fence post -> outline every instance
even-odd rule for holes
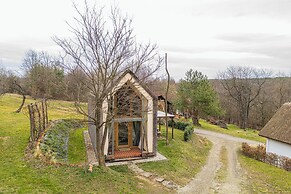
[[[41,116],[40,111],[37,104],[35,102],[35,107],[37,111],[38,117],[38,126],[39,128],[38,133],[37,137],[38,136],[37,138],[39,138],[40,133],[43,131],[42,129]]]
[[[45,99],[44,98],[41,102],[42,117],[42,123],[43,131],[46,127],[46,119],[45,113],[45,109],[44,105],[45,107],[44,103]]]
[[[45,117],[46,125],[48,125],[48,117],[47,104],[47,99],[44,100],[45,108]]]
[[[31,141],[34,141],[35,139],[34,133],[35,129],[34,122],[34,112],[32,103],[28,105],[29,114],[30,118],[30,135]]]

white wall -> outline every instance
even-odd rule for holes
[[[267,139],[266,146],[266,152],[269,153],[275,153],[275,154],[291,158],[291,145],[274,140],[270,139]]]

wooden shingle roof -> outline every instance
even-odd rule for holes
[[[270,120],[264,127],[260,132],[259,135],[268,138],[289,144],[291,145],[291,103],[286,103],[282,105],[282,106],[274,115]]]

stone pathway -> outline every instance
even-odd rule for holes
[[[152,181],[154,181],[161,184],[170,189],[175,190],[179,189],[180,188],[179,185],[175,184],[174,182],[165,180],[164,178],[157,175],[153,173],[144,171],[144,170],[138,167],[135,163],[132,163],[128,165],[129,169],[130,169],[138,175],[146,178]]]

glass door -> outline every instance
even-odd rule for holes
[[[129,145],[129,123],[125,122],[121,122],[119,123],[118,124],[118,147],[128,147]]]

